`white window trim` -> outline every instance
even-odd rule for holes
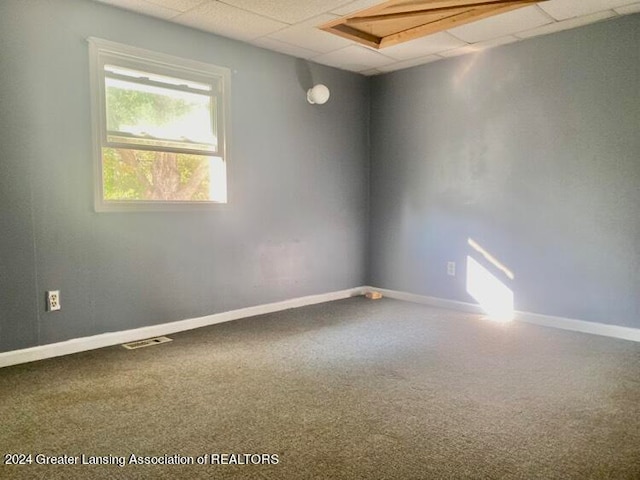
[[[94,207],[97,212],[128,211],[179,211],[218,208],[227,203],[212,201],[148,201],[140,200],[118,201],[105,201],[103,189],[103,171],[102,160],[103,134],[106,130],[104,67],[105,63],[119,63],[124,66],[128,64],[138,68],[144,68],[157,73],[180,78],[180,74],[189,78],[216,78],[220,91],[221,106],[218,119],[219,151],[214,156],[220,156],[227,166],[229,158],[230,120],[230,94],[231,72],[228,68],[148,50],[93,37],[88,37],[89,53],[93,151],[94,163]],[[227,182],[227,200],[228,196],[228,180]]]

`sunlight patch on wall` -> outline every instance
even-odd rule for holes
[[[482,255],[488,261],[493,265],[504,273],[510,280],[514,280],[514,273],[510,270],[503,264],[481,246],[471,238],[468,238],[468,244],[475,250]]]
[[[513,319],[514,315],[514,299],[513,292],[490,272],[473,258],[467,255],[466,290],[480,305],[491,319],[502,322],[507,322]]]

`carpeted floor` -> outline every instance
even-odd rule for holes
[[[32,465],[0,466],[1,478],[85,479],[98,478],[429,479],[640,479],[640,344],[518,323],[502,325],[471,315],[386,299],[376,301],[354,298],[227,323],[174,335],[171,343],[131,351],[115,347],[0,369],[0,465],[8,454],[31,454]],[[207,465],[138,465],[129,463],[131,454],[148,457],[148,462],[178,455],[196,460],[206,454]],[[121,456],[127,465],[37,465],[35,461],[64,455],[89,462],[94,455],[116,463]],[[277,454],[278,464],[211,465],[211,459],[251,463],[251,457],[221,457],[217,454]]]

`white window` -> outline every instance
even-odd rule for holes
[[[131,47],[100,39],[89,38],[90,52],[95,166],[96,175],[95,204],[97,211],[142,210],[177,210],[227,202],[226,164],[228,155],[229,94],[230,72],[225,68]]]

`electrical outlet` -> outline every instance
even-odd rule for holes
[[[455,276],[456,272],[456,263],[451,261],[447,263],[447,274],[450,276]]]
[[[47,291],[46,293],[47,307],[47,311],[57,311],[61,309],[60,298],[60,290],[54,291]]]

